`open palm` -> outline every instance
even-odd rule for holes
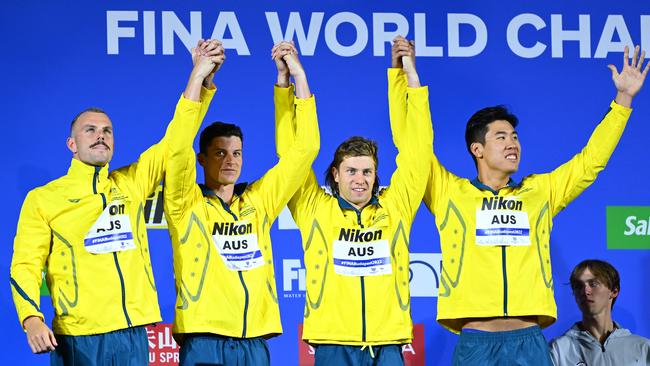
[[[620,73],[614,65],[608,65],[608,66],[612,72],[612,78],[619,93],[623,93],[631,97],[635,96],[641,88],[650,69],[650,63],[646,64],[646,68],[642,69],[643,64],[645,57],[645,51],[641,52],[639,57],[639,46],[636,46],[634,52],[631,63],[629,59],[629,49],[626,45],[624,52],[624,60],[623,67]]]

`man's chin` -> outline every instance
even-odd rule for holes
[[[85,160],[80,159],[83,163],[94,166],[98,166],[102,167],[109,163],[111,159],[111,157],[104,157],[100,158],[96,158],[84,159]]]
[[[347,200],[351,203],[356,206],[361,207],[365,206],[370,200],[370,199],[369,195],[368,197],[352,197],[349,199],[345,199]]]
[[[237,183],[237,178],[227,177],[229,178],[224,178],[222,177],[219,181],[218,183],[221,185],[233,185]]]
[[[518,163],[517,165],[506,170],[507,173],[511,175],[516,173],[518,171],[519,165]]]

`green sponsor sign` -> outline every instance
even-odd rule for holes
[[[650,249],[650,206],[608,206],[606,210],[607,222],[607,245],[608,249]]]

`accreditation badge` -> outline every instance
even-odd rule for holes
[[[341,229],[338,240],[333,241],[333,260],[335,273],[347,276],[376,276],[390,274],[392,273],[392,266],[388,241],[381,238],[382,230],[371,228],[365,230],[361,229]]]
[[[477,210],[476,217],[476,244],[484,246],[530,246],[530,227],[527,213],[523,211],[507,210]]]
[[[213,242],[217,250],[228,269],[235,271],[246,271],[263,266],[265,262],[258,244],[257,234],[253,232],[253,225],[247,220],[241,220],[243,221],[214,223],[213,232]]]
[[[94,254],[99,254],[131,250],[136,248],[133,237],[129,215],[126,212],[124,201],[113,201],[105,208],[86,235],[84,239],[84,246],[87,251]]]

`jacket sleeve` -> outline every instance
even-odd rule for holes
[[[289,151],[295,140],[296,128],[296,110],[294,107],[294,89],[293,85],[288,88],[280,88],[276,86],[274,92],[275,112],[276,134],[276,149],[279,159]],[[314,171],[310,170],[301,185],[293,195],[287,205],[297,225],[302,228],[301,223],[309,221],[309,217],[313,217],[313,213],[319,197],[324,194],[318,183]]]
[[[276,150],[279,157],[278,163],[265,174],[256,184],[259,196],[268,215],[273,220],[277,217],[283,208],[305,180],[318,153],[320,145],[320,140],[314,95],[303,99],[294,98],[292,88],[280,88],[276,87],[274,91],[274,100],[276,104]]]
[[[214,91],[202,88],[201,95],[201,102],[197,103],[186,99],[181,96],[176,106],[174,116],[168,126],[164,138],[141,154],[137,162],[117,171],[118,174],[124,174],[126,178],[134,183],[134,193],[137,199],[144,200],[159,184],[165,174],[170,149],[175,147],[179,140],[184,140],[190,136],[190,146],[198,128],[210,104]],[[195,132],[189,133],[187,126],[196,126],[189,129]]]
[[[405,216],[412,220],[416,213],[422,199],[425,190],[433,153],[433,135],[428,96],[428,87],[408,88],[404,75],[389,69],[389,105],[391,130],[393,135],[393,140],[398,150],[396,161],[397,168],[391,178],[390,184],[383,196],[387,199],[392,199],[402,211]]]
[[[32,316],[44,317],[40,309],[40,288],[42,284],[42,273],[49,255],[52,238],[52,232],[38,205],[37,194],[32,190],[26,197],[22,207],[18,223],[16,236],[14,242],[14,249],[10,271],[10,280],[13,298],[21,325],[26,318]]]
[[[294,195],[291,198],[287,205],[297,225],[301,231],[306,227],[310,226],[315,216],[317,207],[323,198],[327,196],[323,189],[319,186],[315,173],[312,169],[308,175]]]
[[[396,68],[389,68],[388,73],[389,107],[392,134],[394,143],[398,150],[400,151],[410,143],[407,136],[404,132],[408,131],[406,124],[405,126],[407,111],[407,79],[402,69]],[[432,153],[430,164],[430,171],[426,173],[427,177],[427,184],[424,194],[424,202],[431,212],[435,214],[435,209],[440,200],[437,198],[447,197],[447,188],[451,179],[454,177],[438,160],[436,156]]]
[[[609,111],[595,129],[585,147],[569,161],[547,174],[550,181],[550,204],[553,216],[557,214],[590,185],[596,178],[598,173],[603,170],[619,141],[631,113],[631,109],[624,107],[612,102]]]
[[[406,133],[407,131],[406,125],[407,117],[407,81],[406,76],[401,68],[388,68],[388,87],[390,123],[392,134],[394,144],[399,151],[408,144]]]
[[[286,88],[282,88],[275,85],[274,90],[275,122],[275,132],[276,152],[279,159],[289,151],[295,140],[296,128],[296,111],[294,105],[294,87],[293,84]]]
[[[164,209],[168,220],[179,222],[197,194],[200,196],[200,190],[196,183],[196,158],[193,146],[193,142],[209,106],[215,91],[202,88],[201,99],[200,103],[194,102],[181,97],[176,107],[174,118],[167,131],[165,137],[168,147],[167,169],[165,175],[164,192]]]

